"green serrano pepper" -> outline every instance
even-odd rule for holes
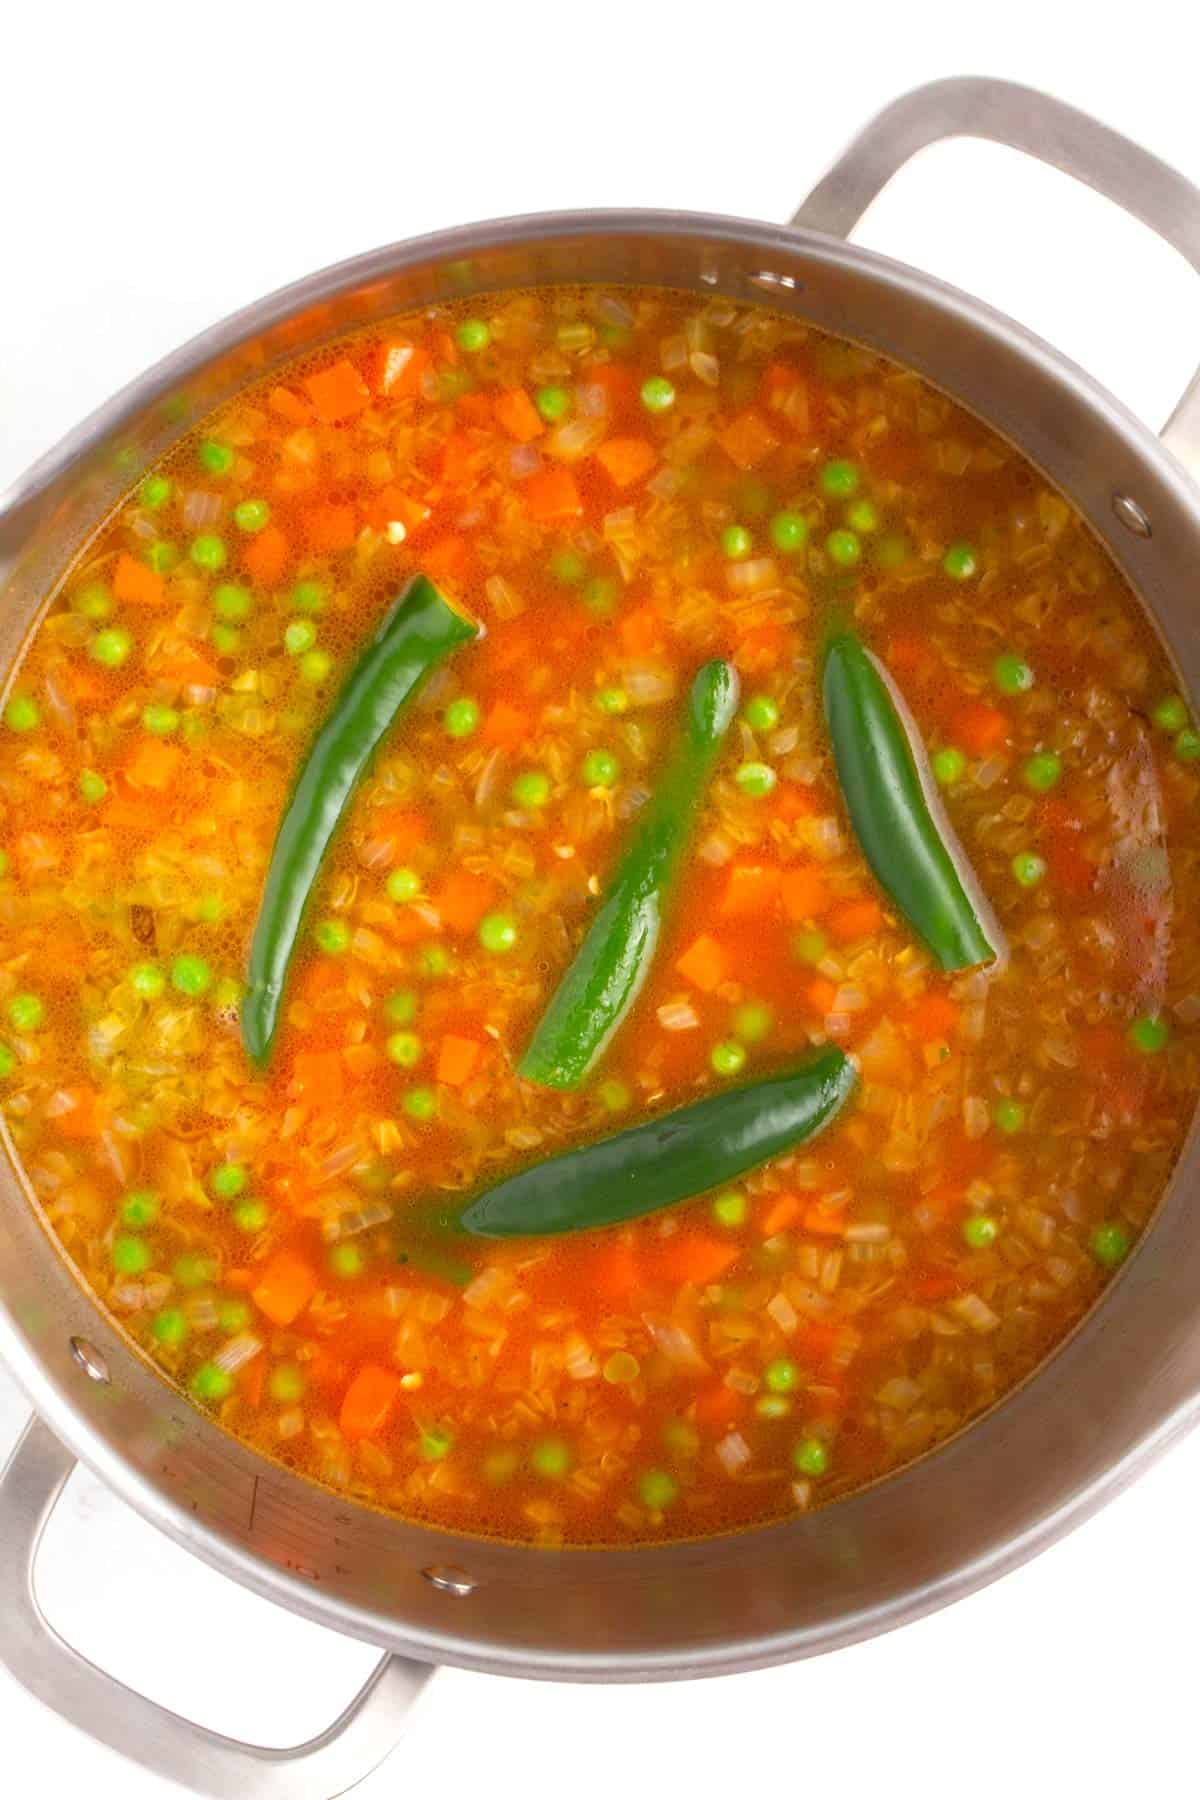
[[[724,1091],[598,1142],[546,1160],[512,1176],[473,1201],[461,1215],[460,1226],[473,1235],[495,1238],[551,1235],[611,1225],[650,1213],[721,1185],[812,1137],[835,1118],[858,1084],[852,1061],[837,1047],[828,1045],[794,1068],[737,1089]]]
[[[683,734],[653,795],[647,802],[602,903],[533,1036],[518,1069],[525,1078],[553,1088],[576,1088],[598,1060],[637,998],[656,952],[668,892],[723,740],[736,711],[739,688],[736,670],[724,661],[714,660],[701,667],[691,685]]]
[[[937,799],[916,728],[889,676],[854,633],[839,629],[826,644],[823,683],[824,706],[841,788],[854,830],[875,875],[945,970],[952,971],[994,960],[1002,953],[1003,937]]]
[[[250,952],[247,991],[240,1015],[243,1043],[250,1056],[261,1063],[269,1056],[277,1027],[285,982],[309,898],[331,842],[379,740],[434,666],[454,648],[478,636],[479,627],[450,604],[427,577],[418,574],[395,601],[349,675],[302,768],[278,830]]]

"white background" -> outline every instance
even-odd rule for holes
[[[0,488],[115,387],[220,315],[313,268],[392,239],[475,218],[560,206],[657,204],[782,219],[864,118],[900,91],[939,74],[989,72],[1042,86],[1110,121],[1200,182],[1194,48],[1179,40],[1187,0],[1148,0],[1124,10],[1066,0],[888,4],[596,4],[392,5],[112,4],[75,6],[25,4],[6,18],[0,156],[4,179],[0,296]],[[520,1684],[451,1672],[435,1680],[400,1752],[362,1794],[487,1792],[488,1800],[795,1793],[986,1800],[1016,1794],[1193,1796],[1200,1435],[1072,1539],[998,1586],[906,1631],[811,1664],[700,1685],[605,1690]],[[860,238],[985,296],[1043,332],[1157,425],[1200,356],[1197,280],[1172,254],[1082,190],[988,145],[931,151],[874,209]],[[305,1737],[333,1716],[372,1660],[370,1652],[293,1621],[194,1565],[78,1477],[43,1552],[44,1602],[74,1641],[159,1698],[222,1728],[280,1743]],[[175,1790],[90,1745],[0,1677],[0,1734],[9,1791],[40,1800],[84,1788],[94,1800],[162,1800]],[[27,1408],[0,1369],[0,1460],[17,1436]]]

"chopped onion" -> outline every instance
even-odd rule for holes
[[[608,398],[606,390],[600,383],[585,383],[576,388],[575,395],[576,414],[582,418],[599,419],[604,417],[608,409]]]
[[[220,495],[200,489],[188,491],[183,501],[181,512],[184,523],[189,529],[199,531],[215,523],[222,516],[223,502]]]
[[[691,1003],[685,1000],[663,1003],[657,1010],[657,1018],[663,1029],[673,1032],[685,1031],[697,1028],[699,1024],[699,1017]]]
[[[783,1333],[790,1334],[795,1331],[799,1321],[799,1316],[782,1290],[767,1304],[766,1311]]]
[[[260,1353],[263,1347],[262,1340],[251,1332],[242,1332],[233,1337],[213,1357],[214,1364],[227,1372],[232,1374],[252,1360]]]
[[[602,440],[606,431],[605,420],[584,417],[571,419],[557,429],[545,442],[546,453],[559,460],[570,463],[581,459],[591,453]]]
[[[730,1431],[716,1446],[716,1454],[727,1474],[734,1475],[751,1460],[751,1451],[745,1439],[737,1431]]]
[[[733,592],[746,592],[776,584],[778,577],[778,569],[774,557],[759,557],[740,562],[729,563],[726,568],[726,583]]]
[[[659,1351],[676,1367],[699,1373],[706,1372],[709,1366],[699,1351],[691,1335],[671,1319],[648,1313],[643,1315],[643,1321]]]
[[[534,444],[521,444],[513,447],[509,454],[509,471],[515,479],[524,479],[541,468],[543,460],[540,452]]]
[[[663,464],[646,484],[646,489],[658,499],[667,500],[672,499],[681,488],[683,477],[679,470],[668,464]]]

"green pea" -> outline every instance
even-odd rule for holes
[[[638,1480],[638,1495],[642,1504],[651,1511],[660,1512],[668,1508],[678,1497],[678,1484],[672,1475],[662,1470],[648,1470]]]
[[[1026,851],[1019,853],[1013,857],[1011,865],[1013,873],[1019,884],[1025,887],[1036,887],[1045,876],[1047,866],[1044,860],[1035,853]]]
[[[216,1166],[210,1174],[209,1184],[214,1195],[221,1199],[232,1199],[242,1194],[248,1185],[248,1172],[242,1164],[235,1162],[225,1162]]]
[[[741,524],[731,524],[722,531],[720,538],[720,546],[723,554],[729,561],[743,561],[749,556],[753,547],[753,541],[750,532]]]
[[[627,692],[622,687],[607,687],[598,691],[595,697],[595,704],[600,711],[613,716],[621,715],[628,710],[629,700]]]
[[[1025,1107],[1016,1099],[1004,1096],[997,1099],[992,1106],[992,1119],[997,1129],[1006,1135],[1017,1135],[1023,1130],[1025,1122]]]
[[[5,712],[5,719],[8,726],[12,731],[23,734],[35,730],[41,722],[40,709],[34,697],[24,694],[14,694],[8,702]]]
[[[390,1061],[403,1068],[414,1068],[420,1061],[423,1054],[423,1047],[421,1039],[416,1033],[406,1030],[396,1032],[388,1037],[386,1044],[386,1052]]]
[[[45,1006],[40,997],[33,992],[21,992],[12,997],[8,1005],[7,1011],[9,1020],[14,1029],[22,1034],[39,1030],[45,1021]]]
[[[418,1122],[427,1122],[433,1119],[437,1112],[437,1098],[434,1090],[427,1087],[416,1087],[408,1090],[402,1098],[402,1106],[407,1115]]]
[[[113,1266],[117,1273],[127,1276],[135,1276],[145,1272],[151,1266],[152,1254],[150,1247],[139,1237],[123,1235],[113,1239],[111,1255]]]
[[[1061,760],[1057,754],[1043,751],[1035,753],[1026,760],[1022,770],[1023,781],[1031,789],[1038,792],[1046,792],[1056,786],[1061,777],[1062,771]]]
[[[824,494],[833,499],[851,499],[858,491],[861,484],[861,474],[857,465],[850,460],[838,459],[827,462],[822,468],[819,475],[819,484]]]
[[[771,510],[771,491],[765,482],[755,475],[749,473],[738,484],[735,497],[737,509],[743,516],[755,519],[765,519]]]
[[[993,1217],[983,1214],[974,1214],[965,1219],[962,1226],[962,1235],[965,1242],[971,1249],[980,1250],[990,1247],[999,1235],[999,1224]]]
[[[413,990],[397,990],[386,998],[383,1009],[385,1016],[390,1023],[400,1026],[411,1024],[418,1010],[418,998]]]
[[[569,1471],[572,1464],[571,1450],[565,1441],[557,1437],[546,1437],[535,1442],[530,1453],[530,1463],[536,1473],[547,1479],[562,1479]]]
[[[537,809],[545,805],[550,798],[551,784],[548,774],[540,769],[529,769],[516,776],[511,786],[510,794],[514,804],[523,810]]]
[[[115,603],[108,589],[98,583],[90,583],[72,597],[71,603],[73,610],[83,617],[93,622],[98,622],[111,616],[114,610]]]
[[[519,1453],[511,1447],[505,1447],[490,1452],[483,1460],[481,1467],[484,1478],[492,1485],[502,1485],[511,1480],[519,1465]]]
[[[220,621],[215,621],[210,632],[211,640],[221,655],[229,657],[235,655],[241,646],[242,635],[236,628]]]
[[[229,1335],[234,1335],[246,1329],[250,1322],[250,1308],[243,1300],[230,1298],[222,1301],[218,1309],[218,1324],[221,1331]]]
[[[1200,732],[1190,728],[1185,728],[1176,735],[1174,742],[1175,755],[1179,761],[1189,763],[1200,759]]]
[[[1174,734],[1186,727],[1189,721],[1188,709],[1182,697],[1177,694],[1171,694],[1164,697],[1155,707],[1152,714],[1153,721],[1162,730]]]
[[[250,498],[239,503],[234,509],[234,520],[239,529],[248,534],[253,534],[263,529],[270,520],[270,507],[265,500],[258,498]]]
[[[196,1398],[204,1402],[217,1403],[227,1398],[233,1389],[233,1375],[215,1363],[209,1362],[198,1368],[191,1378],[191,1389]]]
[[[445,403],[452,403],[462,396],[472,391],[475,384],[472,376],[466,369],[446,368],[437,374],[438,398]]]
[[[133,1191],[127,1194],[122,1204],[121,1214],[122,1222],[131,1230],[140,1230],[148,1228],[157,1222],[161,1212],[161,1206],[158,1197],[151,1189]]]
[[[944,571],[951,579],[962,582],[972,578],[978,573],[978,561],[976,552],[972,545],[964,541],[960,541],[949,546],[944,555],[942,565]]]
[[[333,666],[333,659],[326,651],[315,649],[309,651],[300,658],[299,667],[302,679],[311,685],[320,685],[328,678]]]
[[[745,1196],[734,1190],[729,1190],[715,1197],[711,1206],[712,1215],[719,1224],[731,1229],[737,1228],[744,1224],[747,1216],[747,1205]]]
[[[710,1064],[716,1074],[723,1076],[732,1076],[738,1074],[745,1065],[746,1053],[743,1045],[733,1040],[725,1040],[715,1045],[710,1055]]]
[[[774,770],[768,765],[758,762],[748,762],[742,764],[735,773],[735,780],[744,793],[753,798],[761,798],[769,795],[776,785],[777,778]]]
[[[1035,682],[1034,672],[1030,665],[1015,654],[1003,653],[995,659],[992,668],[993,680],[998,690],[1007,695],[1016,695],[1030,690]]]
[[[176,1259],[172,1269],[172,1276],[177,1285],[184,1289],[194,1289],[207,1285],[215,1279],[217,1268],[215,1259],[201,1252],[185,1252]]]
[[[744,1043],[750,1044],[762,1041],[769,1035],[774,1022],[771,1008],[762,1003],[750,1002],[737,1007],[733,1016],[733,1028],[735,1036]]]
[[[308,613],[319,613],[324,610],[326,599],[326,590],[320,582],[307,578],[296,583],[290,594],[290,605],[297,611]]]
[[[409,867],[394,869],[389,875],[385,885],[388,898],[397,903],[404,903],[415,899],[421,891],[421,877]]]
[[[212,601],[214,610],[220,618],[228,622],[243,622],[250,614],[252,607],[252,596],[245,586],[235,583],[221,583],[213,591]]]
[[[151,1332],[157,1342],[165,1348],[178,1348],[185,1342],[189,1334],[189,1325],[185,1314],[179,1308],[166,1308],[157,1313],[151,1323]]]
[[[875,543],[873,551],[874,559],[878,568],[890,572],[903,566],[910,558],[911,548],[906,538],[899,534],[892,533],[883,536]]]
[[[343,955],[348,950],[351,939],[350,929],[344,921],[336,918],[327,918],[319,921],[314,928],[314,938],[319,948],[327,955]]]
[[[609,1078],[599,1084],[597,1092],[601,1104],[608,1112],[619,1112],[627,1109],[631,1102],[631,1092],[626,1083],[616,1078]]]
[[[306,1390],[306,1382],[302,1372],[295,1364],[283,1363],[278,1365],[272,1370],[268,1380],[268,1390],[271,1398],[281,1404],[294,1404],[302,1398]]]
[[[828,945],[826,937],[819,930],[814,929],[800,932],[794,940],[793,947],[799,960],[814,966],[820,963],[827,953]]]
[[[354,1241],[334,1244],[329,1254],[329,1267],[334,1276],[343,1280],[355,1279],[363,1273],[366,1267],[366,1258],[361,1248]]]
[[[643,406],[650,412],[656,414],[666,412],[675,404],[676,394],[673,384],[664,376],[653,376],[646,379],[642,385],[640,395]]]
[[[534,398],[537,411],[547,423],[556,424],[565,418],[571,407],[571,396],[568,390],[562,386],[550,384],[538,388]]]
[[[483,918],[478,929],[479,940],[484,949],[493,954],[505,954],[514,948],[518,940],[518,929],[515,922],[509,915],[502,913],[490,913]]]
[[[151,569],[160,574],[166,574],[178,565],[180,558],[180,553],[177,546],[164,540],[159,540],[149,544],[144,553],[144,560]]]
[[[317,639],[317,630],[310,618],[293,619],[285,628],[284,645],[288,655],[301,656],[312,649]]]
[[[445,1426],[423,1428],[420,1432],[419,1437],[420,1453],[423,1459],[429,1461],[439,1461],[445,1459],[453,1447],[454,1441],[453,1433]]]
[[[112,627],[97,633],[90,642],[89,653],[93,660],[108,668],[119,668],[128,658],[132,649],[132,638],[128,632],[118,627]]]
[[[217,1012],[235,1012],[239,1007],[244,994],[243,984],[233,977],[223,977],[216,982],[212,992],[212,1005]]]
[[[759,694],[750,698],[745,706],[743,715],[747,724],[757,732],[772,731],[779,724],[780,711],[776,702],[769,695]]]
[[[581,595],[583,604],[590,612],[602,617],[611,615],[615,609],[619,588],[615,578],[601,575],[590,578],[583,587]]]
[[[767,1394],[757,1398],[755,1402],[755,1412],[761,1417],[772,1419],[779,1419],[790,1416],[792,1411],[792,1402],[785,1395]]]
[[[486,348],[491,340],[491,332],[486,322],[477,318],[469,318],[460,324],[456,332],[456,339],[460,348],[466,353],[476,353]]]
[[[942,786],[954,786],[963,778],[967,765],[967,758],[961,750],[953,746],[945,746],[934,753],[930,763],[936,780]]]
[[[239,1201],[231,1210],[231,1217],[237,1229],[249,1235],[256,1235],[265,1229],[270,1220],[271,1214],[269,1207],[264,1201],[252,1198]]]
[[[1105,1267],[1114,1267],[1123,1261],[1128,1254],[1132,1241],[1128,1230],[1124,1224],[1118,1221],[1110,1221],[1097,1226],[1089,1239],[1089,1248],[1095,1260]]]
[[[8,1044],[0,1042],[0,1079],[6,1079],[11,1075],[17,1064],[17,1058],[15,1053]]]
[[[1161,1016],[1146,1015],[1134,1021],[1129,1028],[1128,1036],[1133,1047],[1143,1055],[1154,1055],[1160,1053],[1167,1045],[1170,1035],[1169,1023]]]
[[[208,440],[199,445],[198,458],[202,466],[208,473],[218,476],[224,476],[232,468],[235,458],[235,452],[229,447],[216,441]]]
[[[791,1393],[797,1386],[800,1378],[800,1371],[795,1363],[787,1359],[777,1359],[768,1364],[764,1372],[764,1383],[770,1391],[777,1394]]]
[[[862,550],[861,540],[854,531],[847,529],[835,529],[826,537],[825,548],[831,560],[840,567],[848,568],[856,566],[861,560]]]
[[[141,719],[144,729],[156,736],[167,736],[173,734],[179,727],[182,715],[174,708],[162,704],[152,703],[143,708]]]
[[[879,529],[880,519],[876,506],[868,499],[862,498],[849,505],[844,513],[845,524],[855,532],[869,536]]]
[[[808,536],[808,523],[804,516],[798,512],[785,510],[777,513],[770,519],[769,534],[773,546],[784,555],[795,555],[805,547]]]
[[[171,968],[171,982],[178,992],[189,997],[200,997],[207,991],[212,981],[212,972],[207,962],[201,957],[191,954],[183,954],[175,958]]]
[[[447,948],[439,943],[422,946],[418,954],[418,964],[421,974],[431,978],[439,978],[449,973],[452,966],[452,958]]]
[[[794,1466],[801,1474],[812,1477],[819,1477],[826,1473],[829,1461],[827,1448],[821,1440],[814,1437],[808,1437],[797,1443],[793,1450],[792,1459]]]
[[[189,550],[190,557],[197,567],[210,572],[218,570],[224,566],[227,558],[227,551],[223,540],[217,534],[205,533],[194,538]]]
[[[142,505],[152,511],[160,510],[171,498],[172,484],[168,478],[160,474],[154,474],[147,477],[140,488],[139,497]]]
[[[612,787],[618,781],[621,770],[619,759],[612,753],[603,749],[595,749],[588,753],[583,762],[581,773],[585,786],[607,788]]]
[[[676,1457],[684,1460],[693,1458],[698,1454],[700,1446],[700,1435],[695,1426],[687,1420],[676,1418],[667,1420],[663,1428],[662,1439],[665,1447]]]
[[[575,550],[569,548],[558,552],[552,557],[549,566],[552,576],[565,585],[579,585],[587,576],[587,564],[584,558]]]
[[[108,793],[108,783],[96,770],[84,769],[80,774],[78,780],[78,790],[82,799],[90,805],[98,804]]]
[[[446,709],[443,721],[446,734],[453,739],[463,739],[472,735],[478,727],[480,715],[477,703],[469,697],[461,697],[450,703]]]

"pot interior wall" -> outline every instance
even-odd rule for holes
[[[0,1167],[0,1347],[47,1421],[105,1480],[190,1548],[293,1609],[410,1654],[527,1674],[644,1678],[745,1666],[825,1649],[923,1612],[1023,1558],[1120,1484],[1189,1417],[1200,1376],[1193,1296],[1200,1291],[1200,1230],[1189,1207],[1196,1162],[1195,1133],[1149,1237],[1098,1308],[1032,1381],[968,1432],[891,1480],[795,1522],[704,1544],[634,1552],[543,1552],[470,1540],[389,1520],[267,1464],[196,1413],[140,1360],[92,1303],[42,1232],[15,1167]],[[655,283],[761,301],[867,344],[915,368],[1017,443],[1083,510],[1149,608],[1190,692],[1200,689],[1200,613],[1190,601],[1200,530],[1195,492],[1144,429],[1070,367],[1016,327],[931,280],[835,242],[775,228],[684,215],[592,214],[475,228],[372,254],[272,297],[186,347],[105,408],[41,465],[0,516],[0,577],[9,583],[0,618],[0,668],[7,670],[62,568],[147,465],[196,420],[275,364],[372,320],[448,297],[538,283],[584,281]],[[1134,536],[1113,514],[1113,496],[1125,494],[1146,512],[1152,535]],[[448,1565],[466,1572],[473,1591],[455,1595],[422,1573]],[[101,1354],[109,1379],[89,1377],[71,1344],[80,1338]]]

